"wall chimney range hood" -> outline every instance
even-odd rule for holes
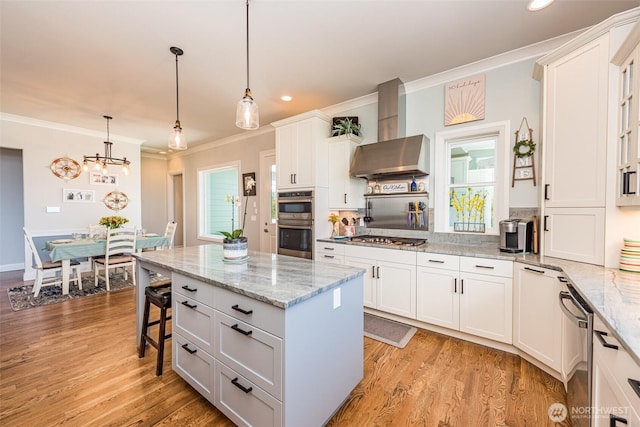
[[[424,135],[418,135],[405,137],[405,101],[404,86],[401,80],[397,78],[378,85],[378,138],[380,142],[358,146],[355,150],[350,169],[351,176],[360,178],[373,179],[398,178],[416,176],[424,176],[429,174],[430,154],[429,139]]]

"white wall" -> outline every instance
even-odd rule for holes
[[[89,223],[97,223],[102,216],[118,214],[128,218],[131,225],[141,225],[140,149],[137,144],[114,142],[112,155],[116,157],[126,156],[131,162],[131,172],[128,176],[118,173],[119,185],[94,185],[89,182],[88,173],[83,172],[78,178],[68,181],[63,180],[55,176],[50,169],[51,162],[60,157],[70,157],[81,163],[84,155],[104,154],[104,138],[77,133],[72,130],[53,129],[45,126],[44,122],[27,123],[14,121],[12,117],[0,116],[2,119],[0,129],[0,141],[1,147],[21,149],[24,168],[23,176],[24,196],[24,224],[14,224],[19,228],[24,226],[36,235],[56,235],[87,231]],[[96,200],[92,203],[74,203],[64,202],[62,197],[63,189],[94,190]],[[129,205],[119,212],[112,211],[101,201],[109,192],[115,190],[122,191],[129,197]],[[47,207],[60,207],[60,213],[46,213]],[[31,261],[25,253],[25,263],[31,266]],[[111,171],[117,173],[119,168],[111,166]]]
[[[0,256],[0,271],[7,271],[20,270],[24,268],[24,239],[21,227],[24,219],[23,193],[23,170],[22,151],[16,149],[0,148]]]
[[[167,175],[168,171],[167,169],[168,163],[167,159],[143,154],[141,158],[141,201],[142,199],[141,210],[142,226],[149,232],[163,234],[168,221],[168,207],[167,203],[168,194]],[[182,227],[181,223],[178,227]]]

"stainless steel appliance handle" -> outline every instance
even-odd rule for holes
[[[283,229],[312,229],[312,226],[310,225],[301,226],[297,225],[288,225],[278,224],[278,228]]]
[[[309,198],[289,198],[285,199],[278,199],[278,204],[289,203],[309,203],[313,202],[313,200]]]
[[[570,292],[566,291],[560,291],[559,296],[559,301],[561,310],[563,311],[565,315],[581,328],[588,328],[588,313],[576,299],[573,296]],[[580,312],[584,314],[584,317],[576,316],[568,309],[564,303],[567,299],[571,301],[574,306],[580,310]]]

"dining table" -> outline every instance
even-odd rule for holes
[[[69,278],[71,270],[71,260],[73,259],[100,256],[106,254],[106,238],[87,238],[85,239],[59,239],[46,242],[45,247],[48,251],[52,262],[56,262],[60,261],[62,265],[62,291],[65,296],[69,293]],[[168,238],[162,235],[151,233],[136,237],[136,251],[141,251],[144,249],[154,248],[158,249],[169,244]]]

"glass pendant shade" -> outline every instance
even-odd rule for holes
[[[188,148],[186,139],[182,131],[179,120],[178,122],[177,120],[175,125],[171,132],[171,134],[168,145],[168,149],[179,150],[185,150]]]
[[[251,92],[248,88],[245,92],[245,96],[238,102],[236,114],[236,126],[243,129],[257,129],[259,126],[259,109],[257,104],[251,96]]]

